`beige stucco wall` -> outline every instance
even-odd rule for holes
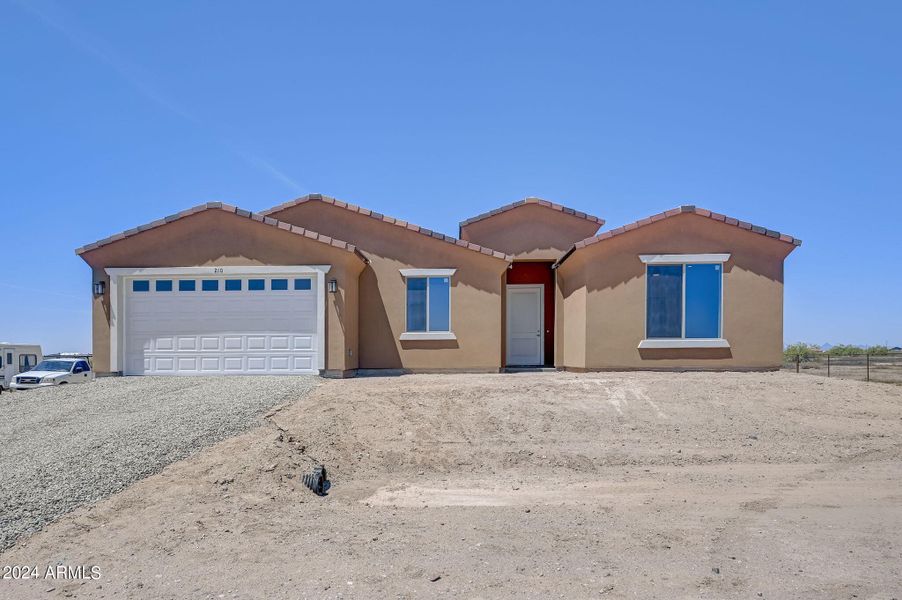
[[[360,275],[359,304],[359,368],[364,369],[405,369],[413,371],[466,370],[495,371],[501,367],[502,303],[502,283],[507,261],[466,249],[327,203],[311,200],[268,215],[274,218],[342,239],[357,246],[371,262]],[[458,339],[438,341],[400,341],[400,335],[406,330],[406,283],[399,270],[403,268],[456,268],[457,272],[451,279],[451,328]]]
[[[559,344],[560,352],[555,366],[562,367],[582,367],[586,365],[587,312],[586,308],[587,294],[585,285],[580,285],[579,280],[582,279],[578,276],[573,279],[563,279],[562,300],[563,310],[561,311],[563,330],[563,344]]]
[[[566,347],[565,342],[566,336],[564,307],[564,292],[562,288],[564,281],[560,274],[556,271],[554,272],[555,282],[555,293],[554,297],[555,305],[555,323],[554,360],[553,365],[558,366],[564,364],[564,351]]]
[[[565,337],[561,366],[578,369],[692,368],[720,369],[733,368],[777,368],[781,363],[783,340],[783,261],[794,247],[786,243],[693,214],[681,214],[578,250],[559,267],[558,274],[562,281]],[[637,257],[641,254],[689,254],[694,253],[731,253],[731,260],[724,265],[723,284],[723,335],[730,343],[730,349],[694,349],[639,350],[638,345],[644,336],[646,313],[645,265]]]
[[[519,260],[557,260],[576,242],[594,235],[600,227],[597,223],[536,204],[525,204],[461,227],[460,235],[461,239],[508,254]]]
[[[106,281],[105,296],[93,298],[92,321],[94,364],[99,373],[108,372],[110,367],[110,284],[104,268],[117,267],[249,266],[254,265],[332,265],[326,278],[338,280],[337,294],[326,294],[326,352],[325,363],[327,371],[338,373],[357,368],[358,348],[358,277],[364,266],[360,257],[347,251],[231,213],[214,209],[197,213],[85,253],[81,256],[92,267],[93,281]]]

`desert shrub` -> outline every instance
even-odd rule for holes
[[[860,346],[844,344],[840,344],[832,347],[826,352],[832,356],[852,356],[869,354],[877,356],[881,356],[889,354],[890,351],[888,347],[879,345],[877,346],[864,347]]]
[[[820,351],[816,346],[798,341],[797,343],[787,346],[784,351],[784,361],[789,362],[795,362],[797,358],[803,362],[809,362],[815,360]]]
[[[884,356],[890,354],[890,349],[886,346],[880,345],[875,346],[871,346],[867,348],[867,353],[876,356]]]
[[[859,346],[847,344],[837,344],[826,352],[832,356],[852,356],[866,353],[865,352],[865,348]]]

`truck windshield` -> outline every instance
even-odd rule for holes
[[[36,371],[70,371],[73,364],[73,361],[46,360],[41,362],[32,370]]]

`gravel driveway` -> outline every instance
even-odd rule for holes
[[[81,505],[102,499],[202,448],[261,423],[261,415],[271,407],[303,397],[316,386],[318,379],[312,376],[285,377],[141,378],[104,378],[88,384],[0,394],[0,550],[11,546],[17,537],[41,529],[45,524]]]

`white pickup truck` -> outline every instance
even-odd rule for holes
[[[55,358],[43,360],[30,370],[19,374],[15,376],[9,386],[13,390],[22,390],[76,383],[86,383],[94,380],[95,375],[87,360],[79,358]]]

